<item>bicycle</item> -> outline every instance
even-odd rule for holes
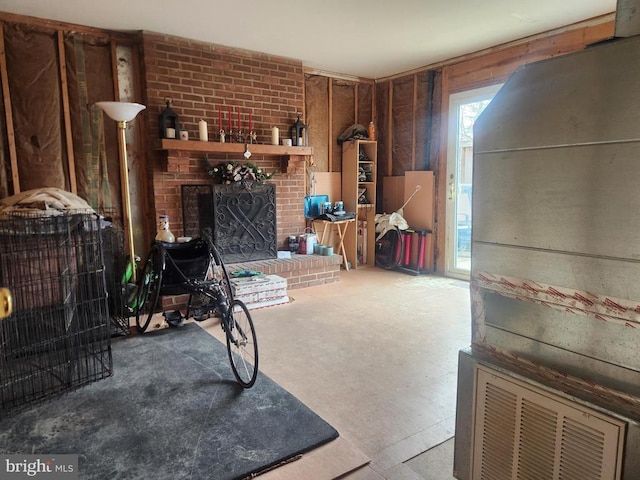
[[[403,243],[401,231],[397,227],[393,227],[385,232],[381,238],[376,239],[375,246],[375,265],[388,270],[391,270],[399,266],[403,255]]]
[[[145,332],[155,312],[159,297],[163,295],[190,294],[184,319],[194,316],[195,320],[205,320],[211,313],[221,318],[221,327],[225,333],[228,355],[235,378],[242,387],[249,388],[255,383],[258,372],[258,348],[255,329],[249,309],[240,299],[234,299],[229,275],[220,254],[213,243],[211,235],[203,231],[203,238],[197,238],[185,243],[170,244],[155,240],[147,257],[140,270],[136,299],[136,325],[140,334]]]

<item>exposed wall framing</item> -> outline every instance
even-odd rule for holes
[[[91,28],[10,14],[0,14],[0,75],[2,98],[0,129],[0,197],[40,187],[55,187],[76,193],[98,210],[108,211],[117,217],[121,216],[121,185],[117,141],[117,124],[109,120],[103,121],[103,112],[94,105],[99,100],[123,99],[118,87],[116,45],[123,45],[132,50],[137,50],[137,36],[120,34]],[[128,75],[137,83],[139,65],[132,65]],[[142,145],[137,142],[128,148],[139,158]],[[137,186],[144,190],[148,182],[144,181]]]
[[[363,79],[351,80],[340,78],[335,78],[320,74],[315,74],[305,73],[306,111],[306,122],[309,127],[310,144],[314,147],[314,159],[318,172],[341,172],[341,147],[337,143],[337,139],[344,130],[357,123],[367,126],[371,120],[375,122],[375,85],[372,81]]]
[[[378,194],[377,198],[383,199],[382,185],[384,176],[402,176],[408,171],[419,171],[430,170],[438,154],[439,142],[434,142],[432,131],[439,132],[439,112],[441,84],[441,70],[436,68],[376,83],[376,107],[377,111],[379,163]],[[378,204],[378,210],[382,212],[382,205]]]
[[[2,150],[3,155],[2,160],[2,168],[3,174],[1,178],[0,191],[3,197],[8,195],[11,190],[9,185],[13,185],[13,190],[20,191],[20,186],[17,162],[17,156],[15,144],[15,134],[13,124],[13,117],[11,105],[11,97],[9,91],[9,85],[6,61],[6,54],[4,38],[4,24],[0,22],[0,78],[2,82],[2,90],[4,113],[3,117],[4,121],[3,123],[6,128],[2,129],[2,132],[6,132],[6,140],[2,142],[4,147]],[[6,152],[9,156],[9,164],[6,164]],[[5,172],[8,170],[11,173],[8,177]]]

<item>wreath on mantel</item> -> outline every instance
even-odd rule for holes
[[[221,184],[231,184],[237,182],[246,182],[262,184],[273,177],[276,172],[271,173],[267,173],[252,163],[247,163],[241,164],[234,161],[230,161],[222,162],[216,165],[211,165],[207,159],[204,159],[206,165],[207,173]]]

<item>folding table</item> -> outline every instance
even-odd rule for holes
[[[344,238],[349,225],[355,222],[356,218],[350,218],[348,219],[332,221],[326,220],[313,220],[313,227],[318,237],[320,244],[326,245],[325,241],[327,240],[334,226],[338,236],[338,245],[335,251],[336,254],[342,255],[343,259],[343,263],[346,270],[349,270],[349,263],[344,246]]]

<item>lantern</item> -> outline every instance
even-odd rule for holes
[[[307,132],[307,128],[305,124],[301,120],[298,114],[297,120],[290,128],[290,136],[292,140],[292,146],[303,146],[308,143]]]
[[[171,98],[165,98],[166,107],[160,115],[159,120],[160,138],[174,139],[178,138],[179,132],[179,119],[177,115],[170,107],[172,103]]]

